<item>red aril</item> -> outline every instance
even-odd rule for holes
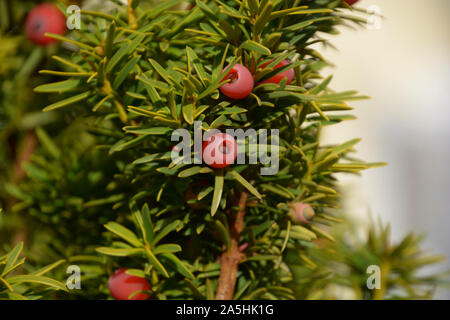
[[[213,168],[224,168],[234,163],[237,157],[237,143],[235,139],[231,136],[225,133],[218,133],[209,137],[203,142],[202,149],[202,153],[203,161],[208,165]]]
[[[237,64],[230,69],[227,75],[224,80],[230,79],[231,81],[222,85],[220,88],[221,92],[228,97],[234,99],[242,99],[247,97],[252,92],[254,85],[254,80],[252,75],[248,69],[244,66],[240,64]]]
[[[127,269],[126,268],[122,268],[115,271],[114,275],[111,275],[108,281],[108,287],[111,294],[115,299],[120,300],[146,300],[151,298],[147,293],[140,292],[133,295],[132,294],[138,291],[150,290],[150,286],[145,278],[140,277],[131,275],[126,273]]]
[[[52,4],[46,3],[37,6],[29,12],[25,22],[25,29],[28,39],[34,43],[41,46],[45,46],[52,43],[56,42],[58,40],[45,36],[45,33],[52,33],[60,35],[64,34],[66,30],[66,18],[59,8]]]
[[[285,82],[289,85],[291,83],[295,76],[294,70],[292,69],[288,69],[270,78],[259,83],[257,84],[268,83],[272,83],[279,84],[282,80],[283,78],[287,78],[287,82]],[[273,68],[276,69],[289,65],[291,62],[288,60],[283,60]],[[266,67],[271,61],[268,62],[263,64],[261,67],[262,68]]]

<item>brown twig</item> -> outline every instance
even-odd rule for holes
[[[234,294],[238,269],[238,265],[245,255],[241,251],[239,248],[239,240],[241,231],[242,231],[248,195],[244,190],[240,196],[238,205],[239,209],[235,217],[230,217],[229,231],[231,238],[231,247],[229,250],[225,249],[221,258],[221,267],[216,296],[216,300],[230,300],[233,298]]]
[[[25,162],[29,161],[37,146],[38,142],[34,131],[28,131],[24,138],[19,152],[16,156],[11,177],[11,182],[15,184],[19,182],[24,178],[25,174],[22,165]],[[24,228],[17,231],[13,237],[12,244],[15,244],[21,241],[25,241],[27,237],[27,232],[26,228]],[[17,200],[11,196],[7,201],[6,207],[10,209]]]
[[[13,171],[11,179],[13,183],[19,182],[25,175],[24,171],[22,167],[22,163],[28,161],[36,148],[37,144],[37,140],[34,131],[29,131],[24,138],[23,144],[20,151],[17,155],[14,165]]]

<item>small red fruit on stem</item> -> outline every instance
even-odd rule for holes
[[[244,66],[240,64],[237,64],[229,70],[227,75],[224,80],[230,79],[230,82],[226,83],[220,87],[220,91],[225,95],[230,98],[235,99],[242,99],[247,97],[252,91],[254,87],[254,80],[252,75],[248,69]]]
[[[289,85],[292,81],[294,78],[295,74],[293,69],[288,69],[266,80],[259,83],[259,84],[266,83],[272,83],[279,84],[282,80],[283,78],[287,78],[287,84]],[[289,65],[291,62],[288,60],[283,60],[273,68],[276,69]],[[271,63],[271,61],[264,63],[261,67],[263,68],[267,66],[267,65]]]
[[[66,30],[66,18],[59,8],[52,4],[48,3],[43,3],[31,10],[27,16],[25,23],[25,30],[28,38],[34,43],[41,46],[45,46],[52,43],[56,42],[58,40],[45,36],[45,33],[52,33],[60,35],[64,34]]]
[[[114,275],[111,275],[108,281],[108,287],[111,294],[115,299],[120,300],[146,300],[151,298],[147,293],[140,292],[133,295],[132,294],[138,291],[150,290],[150,286],[146,280],[146,279],[141,277],[130,275],[126,273],[127,269],[126,268],[122,268],[115,271]]]
[[[359,1],[360,0],[344,0],[344,3],[345,1],[348,5],[352,5]]]
[[[231,136],[225,133],[218,133],[209,137],[203,142],[202,149],[202,153],[203,161],[208,165],[213,168],[224,168],[234,163],[237,157],[237,143],[235,139]]]

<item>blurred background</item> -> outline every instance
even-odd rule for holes
[[[384,223],[391,223],[393,240],[398,240],[412,230],[426,235],[425,248],[450,256],[450,208],[450,95],[449,91],[450,75],[450,0],[361,0],[356,7],[378,11],[385,17],[382,21],[373,20],[367,30],[354,30],[350,28],[341,28],[342,35],[330,39],[337,49],[328,48],[323,52],[326,58],[338,67],[327,70],[335,76],[331,86],[337,91],[352,88],[372,97],[372,99],[353,103],[358,121],[348,121],[324,132],[324,143],[344,142],[358,136],[364,140],[357,146],[358,157],[368,161],[385,161],[389,163],[387,167],[365,171],[361,178],[345,175],[340,177],[343,188],[348,194],[344,206],[347,212],[358,219],[368,221],[370,215],[374,218],[381,217]],[[440,289],[436,298],[450,299],[450,290]],[[448,268],[450,264],[447,260],[440,268]]]

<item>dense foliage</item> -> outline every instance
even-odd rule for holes
[[[108,277],[118,268],[128,268],[128,274],[146,278],[150,285],[150,296],[156,299],[210,299],[219,298],[252,299],[341,298],[329,289],[337,285],[352,288],[355,298],[387,298],[395,296],[399,285],[405,298],[423,296],[414,289],[416,285],[435,285],[436,277],[422,279],[413,276],[419,267],[437,261],[439,257],[423,258],[412,235],[396,246],[387,243],[385,230],[381,235],[371,232],[365,246],[350,244],[344,234],[333,231],[337,225],[348,226],[338,215],[340,196],[335,175],[342,172],[352,174],[385,164],[362,162],[351,156],[358,139],[331,146],[320,145],[321,128],[352,119],[350,102],[366,98],[355,91],[335,92],[329,86],[332,78],[321,77],[321,70],[329,64],[317,50],[317,44],[327,44],[323,34],[337,34],[337,25],[361,25],[365,20],[352,15],[350,6],[340,0],[299,0],[195,1],[192,7],[178,0],[163,1],[157,5],[149,1],[133,1],[81,11],[81,28],[64,35],[48,35],[62,43],[43,48],[35,46],[24,38],[21,23],[34,4],[30,1],[11,2],[0,0],[2,17],[0,40],[0,117],[1,197],[4,210],[0,214],[1,242],[6,250],[16,238],[25,239],[29,264],[18,259],[22,244],[0,259],[0,298],[42,297],[29,287],[14,287],[15,283],[28,280],[49,286],[44,298],[111,298],[107,287]],[[201,121],[201,129],[279,129],[279,147],[260,142],[257,147],[279,152],[279,171],[273,175],[261,175],[262,163],[233,165],[217,170],[204,164],[187,164],[171,160],[173,130],[183,128],[194,134],[195,121]],[[224,70],[240,63],[253,73],[255,87],[247,98],[236,100],[228,99],[218,90],[227,80]],[[78,265],[82,271],[82,290],[61,291],[67,275],[63,265]],[[293,203],[309,204],[315,211],[311,223],[293,223],[290,212]],[[367,266],[382,265],[383,288],[370,293],[366,287]],[[293,82],[260,83],[290,69],[295,71]],[[18,276],[4,277],[15,269],[28,271],[35,277]],[[286,59],[291,63],[279,68],[278,64]],[[42,275],[48,270],[56,281]],[[248,156],[250,142],[243,143]]]

